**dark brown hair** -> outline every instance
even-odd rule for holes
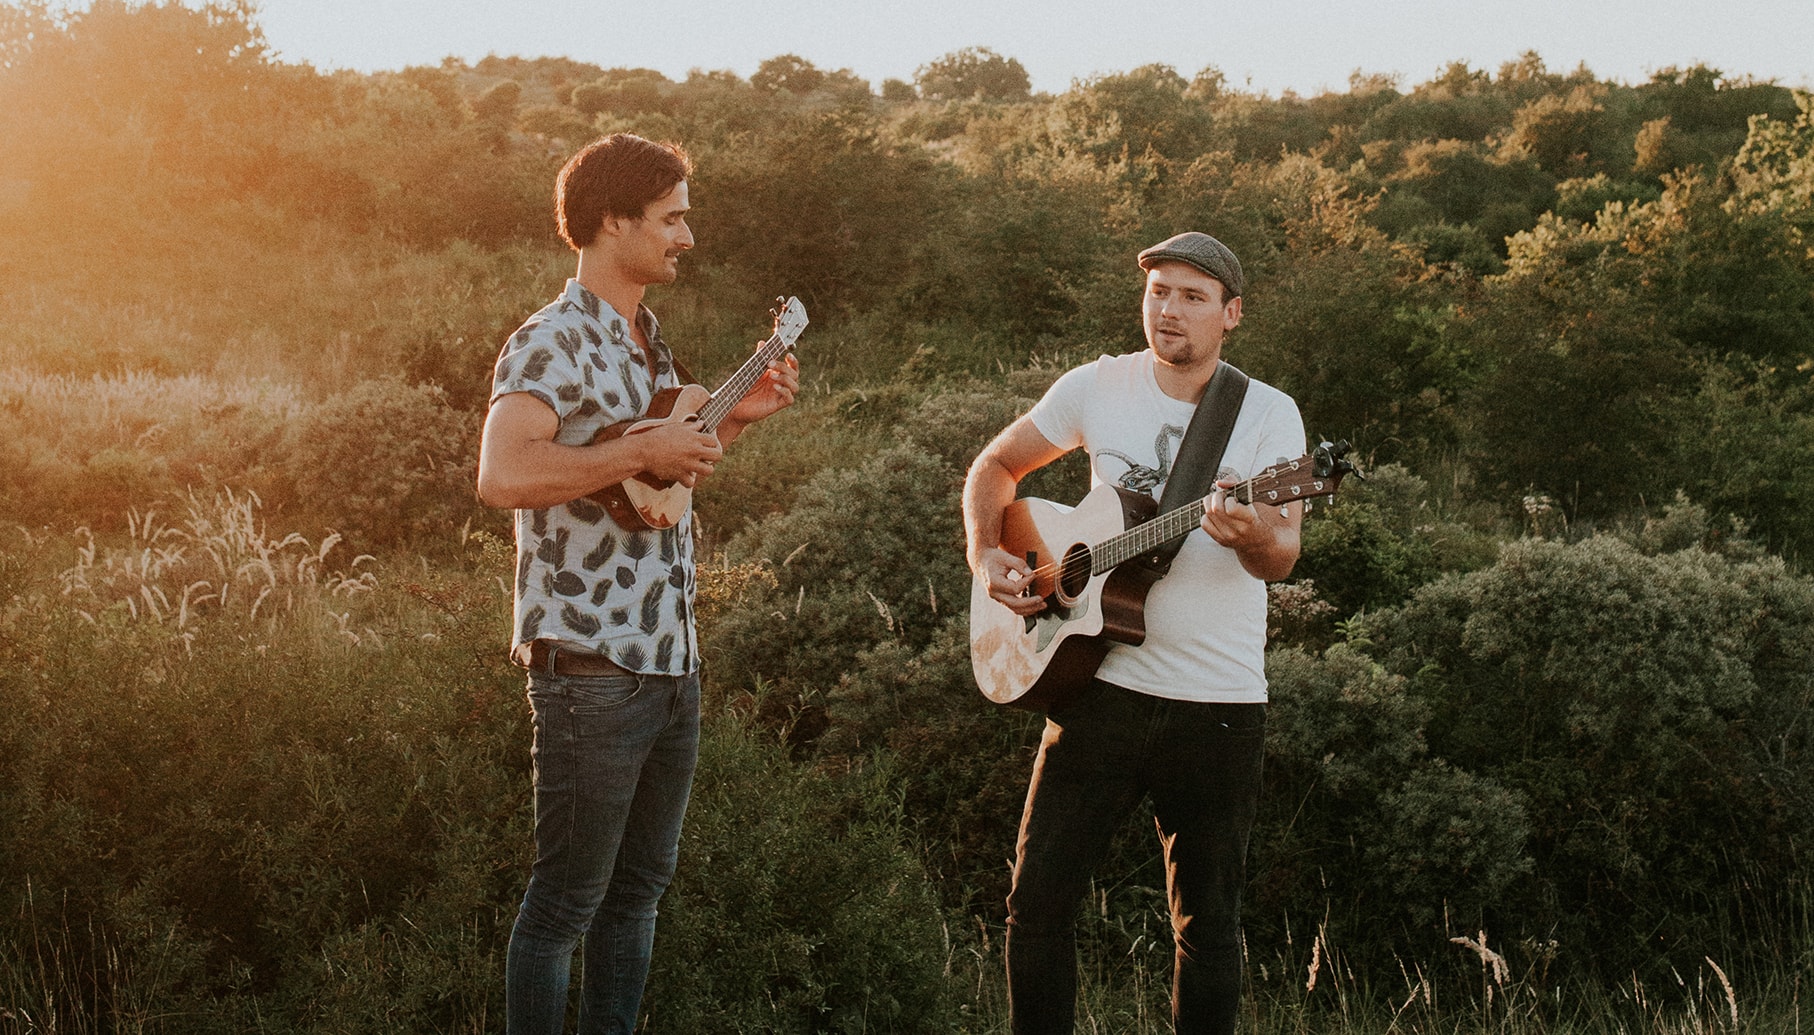
[[[653,142],[628,133],[617,133],[589,144],[568,161],[558,175],[555,194],[557,224],[562,237],[575,251],[592,244],[606,217],[640,218],[649,204],[662,197],[692,173],[691,159],[678,144]]]

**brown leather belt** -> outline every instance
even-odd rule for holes
[[[527,669],[546,674],[587,677],[627,675],[635,674],[602,655],[572,650],[544,640],[536,640],[517,648],[517,658]]]

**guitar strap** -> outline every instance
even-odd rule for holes
[[[1202,396],[1185,433],[1160,498],[1158,513],[1165,514],[1208,496],[1214,487],[1221,461],[1244,401],[1250,378],[1226,361],[1220,362]],[[1143,568],[1153,582],[1166,575],[1183,541],[1180,537],[1128,563]]]

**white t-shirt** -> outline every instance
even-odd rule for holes
[[[1267,604],[1265,585],[1242,567],[1234,551],[1216,543],[1199,527],[1190,531],[1167,575],[1154,585],[1145,604],[1147,637],[1140,647],[1115,643],[1096,674],[1106,682],[1163,698],[1238,703],[1265,702],[1267,685],[1263,671]],[[1168,397],[1156,383],[1154,354],[1147,350],[1122,356],[1106,356],[1065,373],[1029,413],[1037,430],[1062,449],[1084,448],[1091,457],[1092,489],[1106,481],[1159,498],[1196,405]],[[1220,466],[1221,477],[1248,478],[1271,465],[1303,456],[1306,440],[1299,409],[1289,395],[1252,379]]]

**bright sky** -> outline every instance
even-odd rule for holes
[[[1400,74],[1404,88],[1431,79],[1451,60],[1491,72],[1528,49],[1537,51],[1551,71],[1570,71],[1583,62],[1600,78],[1638,84],[1659,68],[1704,63],[1732,75],[1746,74],[1792,86],[1814,86],[1814,0],[1286,0],[1130,2],[1111,0],[465,0],[259,0],[260,22],[279,57],[323,69],[395,69],[456,56],[473,62],[487,55],[565,56],[607,67],[648,67],[680,80],[692,68],[727,69],[747,78],[767,58],[791,52],[826,70],[848,68],[877,88],[886,77],[911,81],[918,66],[963,47],[985,46],[1026,66],[1036,91],[1063,92],[1076,80],[1159,62],[1188,77],[1214,64],[1234,86],[1270,93],[1345,90],[1352,72]]]

